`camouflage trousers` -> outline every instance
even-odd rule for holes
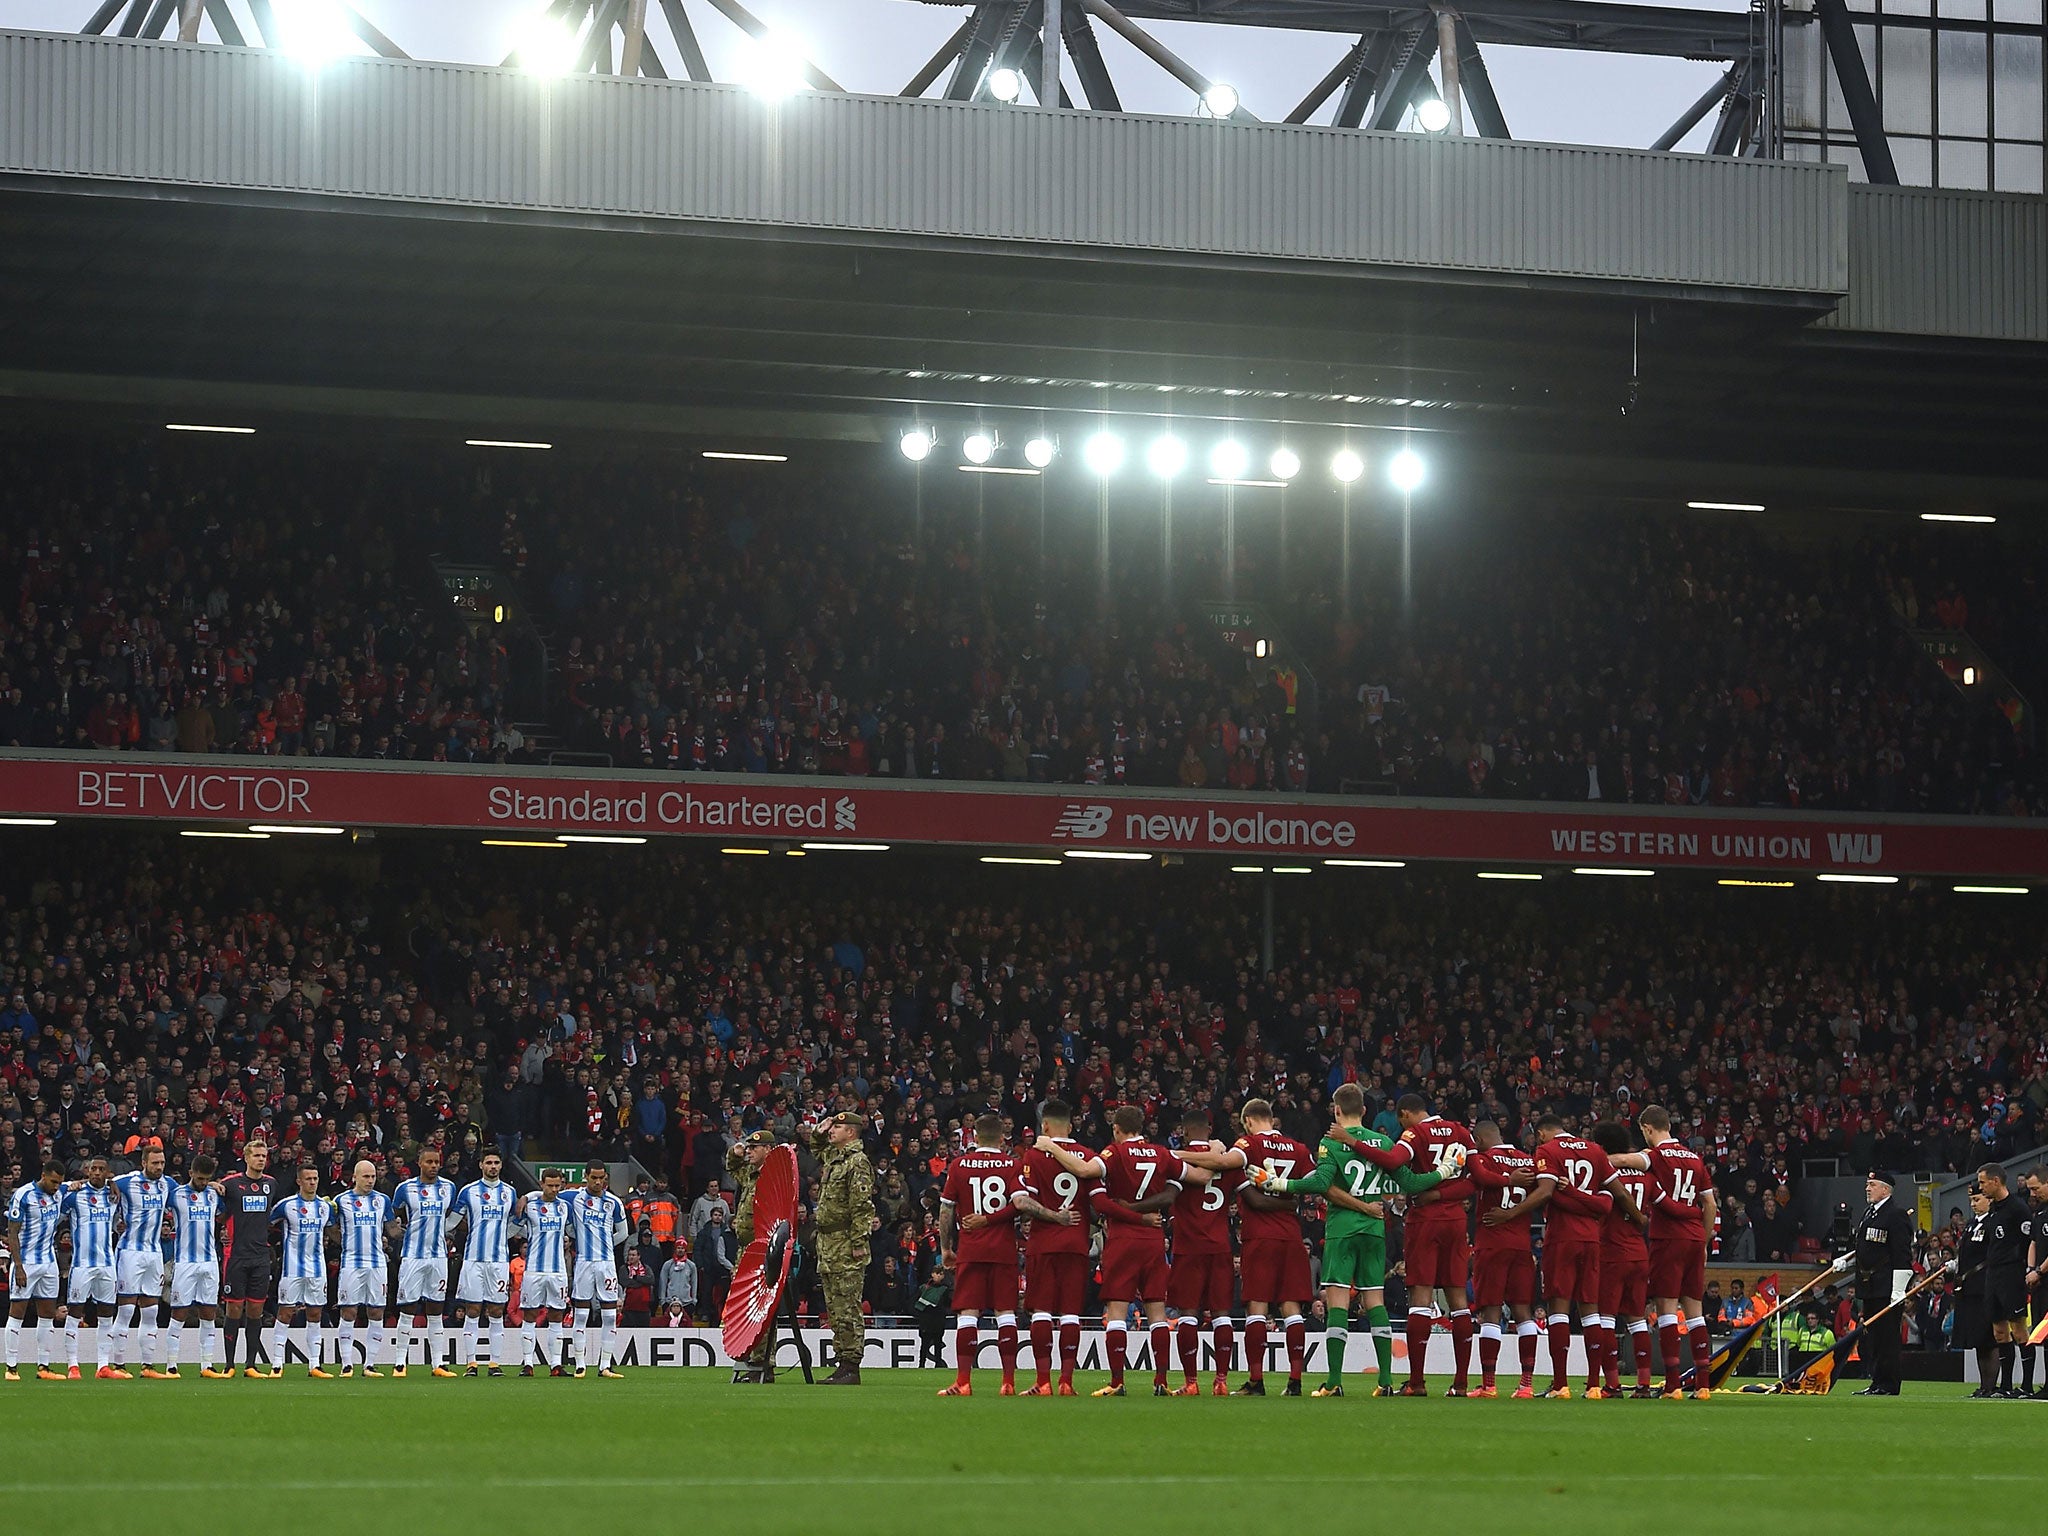
[[[836,1360],[856,1366],[861,1362],[865,1338],[865,1326],[862,1305],[868,1254],[864,1243],[857,1247],[846,1241],[821,1240],[818,1259],[820,1278]]]

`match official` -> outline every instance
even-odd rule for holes
[[[1897,1314],[1889,1314],[1871,1326],[1870,1320],[1904,1294],[1912,1279],[1912,1253],[1916,1224],[1913,1214],[1894,1198],[1894,1178],[1890,1171],[1873,1169],[1866,1178],[1866,1195],[1870,1204],[1855,1226],[1855,1261],[1858,1314],[1867,1328],[1861,1351],[1871,1374],[1869,1385],[1856,1395],[1895,1396],[1900,1393],[1901,1333]]]

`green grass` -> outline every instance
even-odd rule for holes
[[[665,1536],[707,1531],[839,1533],[1013,1527],[1075,1531],[1267,1532],[1337,1519],[1384,1529],[1406,1519],[1435,1532],[1796,1530],[1805,1535],[1921,1527],[2038,1532],[2048,1487],[2048,1405],[1964,1401],[1960,1386],[1911,1385],[1899,1400],[1725,1397],[1708,1403],[1310,1400],[1002,1400],[985,1372],[971,1401],[937,1401],[944,1372],[872,1371],[860,1390],[807,1388],[794,1372],[772,1388],[733,1388],[723,1372],[642,1368],[621,1382],[532,1379],[307,1381],[297,1370],[286,1381],[0,1385],[0,1510],[9,1529],[42,1533],[320,1533],[366,1536],[611,1530]]]

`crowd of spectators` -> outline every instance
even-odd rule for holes
[[[991,1109],[1028,1128],[1047,1093],[1078,1104],[1080,1136],[1101,1140],[1114,1107],[1137,1102],[1163,1132],[1195,1106],[1222,1128],[1245,1097],[1271,1097],[1288,1132],[1313,1141],[1338,1082],[1359,1080],[1383,1121],[1403,1090],[1521,1137],[1548,1107],[1585,1122],[1661,1100],[1716,1170],[1731,1222],[1721,1241],[1730,1257],[1791,1263],[1825,1237],[1791,1216],[1801,1182],[1819,1168],[1963,1169],[2039,1142],[2048,1085],[2043,969],[2032,912],[1910,890],[1734,894],[1667,883],[1620,899],[1598,881],[1505,893],[1450,872],[1299,881],[1280,893],[1273,969],[1261,970],[1257,905],[1244,881],[1198,869],[1001,875],[933,856],[910,874],[886,864],[724,859],[705,851],[505,852],[411,838],[282,853],[107,828],[10,833],[0,917],[0,1176],[18,1181],[45,1150],[67,1159],[162,1138],[176,1168],[201,1149],[226,1157],[260,1129],[334,1188],[360,1156],[398,1178],[430,1138],[462,1179],[486,1147],[539,1156],[634,1156],[653,1173],[643,1259],[651,1306],[679,1238],[704,1305],[715,1304],[735,1256],[720,1184],[730,1140],[847,1107],[868,1116],[882,1217],[870,1292],[877,1312],[905,1313],[934,1256],[937,1178],[975,1113]]]
[[[2027,815],[2042,800],[2025,728],[1952,687],[1906,634],[1897,553],[1837,537],[1790,541],[1762,521],[1538,506],[1353,513],[1183,507],[1164,519],[1154,492],[1120,487],[1114,517],[1051,496],[1034,508],[892,462],[727,471],[272,455],[242,444],[126,453],[17,449],[0,477],[0,566],[18,586],[0,619],[0,744],[518,762],[531,754],[510,706],[504,634],[445,605],[427,564],[434,552],[497,563],[549,645],[550,728],[587,759],[668,771],[779,772],[1753,807]],[[2036,641],[2040,605],[1984,598],[1989,643]],[[1223,631],[1203,613],[1226,594],[1256,616]]]

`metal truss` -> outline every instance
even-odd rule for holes
[[[899,95],[965,101],[991,99],[998,79],[1009,99],[1057,97],[1057,107],[1122,112],[1121,95],[1101,49],[1104,28],[1203,101],[1216,83],[1169,48],[1142,23],[1166,21],[1356,34],[1322,79],[1309,86],[1285,121],[1384,131],[1401,128],[1426,101],[1444,102],[1453,131],[1506,140],[1511,131],[1491,84],[1484,48],[1495,45],[1688,58],[1724,66],[1716,84],[1683,109],[1651,148],[1669,151],[1713,114],[1709,154],[1776,156],[1784,153],[1783,54],[1787,31],[1817,25],[1869,179],[1896,183],[1898,176],[1855,28],[1870,17],[1844,0],[1814,0],[1795,9],[1787,0],[1752,0],[1748,11],[1727,12],[1600,0],[1187,0],[905,0],[964,13],[945,43],[910,74]],[[552,0],[543,14],[574,43],[573,72],[709,81],[714,78],[696,29],[708,19],[767,42],[772,32],[741,0]],[[277,46],[281,38],[272,0],[104,0],[82,30],[88,33],[198,41],[205,23],[228,46]],[[1935,16],[1915,18],[1884,14],[1884,24],[2042,36],[2042,25]],[[408,55],[345,0],[325,0],[331,13],[373,52],[394,59]],[[793,61],[813,90],[843,89],[818,63]],[[1240,104],[1229,115],[1250,120]]]

